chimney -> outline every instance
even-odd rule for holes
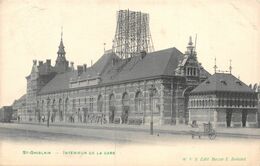
[[[83,66],[79,65],[77,67],[78,76],[80,76],[83,72]]]
[[[39,66],[43,65],[43,61],[39,61]]]
[[[74,62],[70,62],[70,67],[73,72],[74,70]]]
[[[85,73],[87,70],[87,64],[84,64],[83,67]]]
[[[37,60],[33,60],[33,65],[37,65]]]
[[[51,66],[51,60],[49,59],[47,59],[46,62],[48,66]]]
[[[144,50],[140,52],[141,56],[141,59],[143,59],[146,55],[147,54],[146,51],[144,51]]]

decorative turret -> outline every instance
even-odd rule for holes
[[[185,55],[183,59],[179,61],[178,67],[177,68],[175,72],[176,75],[179,75],[186,76],[188,81],[189,81],[196,84],[200,82],[200,80],[203,76],[201,75],[201,71],[203,71],[203,68],[202,68],[200,63],[197,60],[196,45],[196,41],[197,37],[196,35],[195,42],[195,47],[193,44],[192,39],[193,38],[189,37],[188,47],[187,45],[187,50],[185,51]]]
[[[60,44],[58,48],[59,48],[57,53],[58,55],[56,60],[55,69],[56,72],[60,73],[64,72],[68,70],[68,61],[66,59],[65,55],[66,53],[64,47],[65,49],[63,42],[63,32],[61,32],[61,39]]]
[[[189,38],[189,42],[187,47],[187,51],[185,53],[186,55],[193,56],[196,58],[197,52],[196,54],[195,47],[193,45],[192,39],[191,35]]]
[[[64,55],[64,58],[66,53],[64,48],[65,48],[63,44],[62,33],[61,35],[61,39],[58,52],[57,51],[58,56],[59,56],[63,57]]]
[[[66,54],[64,47],[65,49],[63,42],[63,37],[62,39],[63,35],[63,32],[61,32],[61,39],[60,44],[58,48],[59,48],[57,53],[58,55],[56,62],[57,63],[66,61],[65,53]]]

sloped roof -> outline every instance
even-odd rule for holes
[[[12,106],[15,106],[20,103],[26,102],[26,94],[23,95],[18,99],[13,102]]]
[[[201,77],[207,78],[211,76],[211,74],[207,71],[200,65],[199,64],[200,68],[200,73]]]
[[[98,73],[100,73],[100,74],[104,72],[104,70],[106,70],[108,66],[108,65],[112,64],[109,62],[112,62],[113,57],[114,58],[118,59],[119,58],[115,53],[111,52],[109,53],[107,53],[102,56],[92,67],[92,69]]]
[[[41,89],[39,93],[41,94],[44,93],[52,92],[57,91],[69,89],[69,82],[71,77],[76,74],[74,71],[68,71],[70,72],[66,72],[61,74],[56,74],[56,76],[50,81]]]
[[[72,71],[70,71],[63,73],[57,73],[55,77],[50,81],[40,90],[39,94],[42,94],[51,92],[64,90],[69,89],[69,84],[71,79],[78,79],[78,71],[76,70]],[[98,76],[98,73],[101,73],[107,65],[109,61],[110,62],[113,55],[110,53],[111,54],[106,54],[101,57],[94,65],[88,68],[87,67],[87,71],[82,73],[80,76],[83,79],[89,77],[94,77]]]
[[[177,67],[178,63],[181,58],[183,58],[183,54],[178,50],[175,48],[168,48],[170,49],[166,49],[150,53],[149,53],[142,59],[141,60],[141,55],[137,56],[135,56],[129,60],[127,59],[117,64],[113,67],[107,68],[107,69],[102,75],[102,83],[108,83],[121,81],[137,79],[149,77],[165,75],[169,75],[173,76],[174,75],[174,71]]]
[[[202,83],[195,88],[191,93],[210,92],[214,92],[218,91],[225,92],[253,92],[253,90],[251,89],[244,83],[231,74],[223,73],[215,73]]]
[[[114,83],[123,81],[134,80],[152,77],[163,76],[175,76],[175,70],[177,67],[180,60],[182,61],[184,57],[182,53],[178,49],[172,48],[166,49],[150,53],[148,53],[142,58],[141,54],[140,54],[128,59],[118,60],[118,56],[111,52],[105,54],[91,67],[87,68],[86,72],[84,72],[80,75],[80,79],[85,79],[93,77],[100,76],[101,80],[100,84]],[[69,89],[69,85],[70,79],[78,79],[77,70],[61,73],[63,74],[58,74],[50,81],[40,90],[40,94]],[[116,59],[117,63],[113,63],[112,59]]]

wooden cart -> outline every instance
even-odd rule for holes
[[[199,139],[203,136],[208,136],[211,140],[216,138],[216,133],[212,126],[213,125],[209,122],[210,123],[203,123],[203,130],[201,131],[199,127],[196,123],[196,121],[194,124],[194,122],[191,124],[191,128],[192,126],[193,130],[191,130],[192,139],[194,139],[196,135],[197,137],[198,135]]]

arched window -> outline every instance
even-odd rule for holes
[[[62,111],[62,99],[59,99],[58,106],[58,111]]]
[[[93,112],[93,101],[94,101],[93,97],[90,97],[89,101],[90,99],[90,112]]]
[[[153,93],[152,102],[152,108],[154,112],[160,112],[160,106],[159,99],[159,95],[157,90],[156,89]]]
[[[98,96],[97,107],[97,111],[99,112],[103,112],[103,99],[102,95],[100,95]]]
[[[114,94],[111,94],[109,97],[109,106],[115,106],[115,98]]]
[[[139,90],[136,94],[135,99],[135,109],[138,113],[139,112],[143,110],[143,97],[141,92]]]
[[[68,110],[69,99],[67,98],[66,97],[65,103],[65,107],[64,112],[66,113]]]
[[[59,116],[59,120],[62,121],[63,120],[63,116],[62,103],[62,99],[59,99],[58,108]]]
[[[122,110],[123,112],[121,117],[123,125],[125,122],[125,125],[128,121],[128,116],[130,111],[129,100],[129,96],[127,92],[125,92],[122,97]]]
[[[47,98],[47,103],[46,101],[47,107],[47,112],[51,111],[50,110],[50,100],[51,99]]]
[[[129,96],[127,92],[126,91],[123,95],[122,100],[122,105],[125,106],[129,106]]]
[[[52,103],[52,110],[56,109],[55,108],[55,98]]]

